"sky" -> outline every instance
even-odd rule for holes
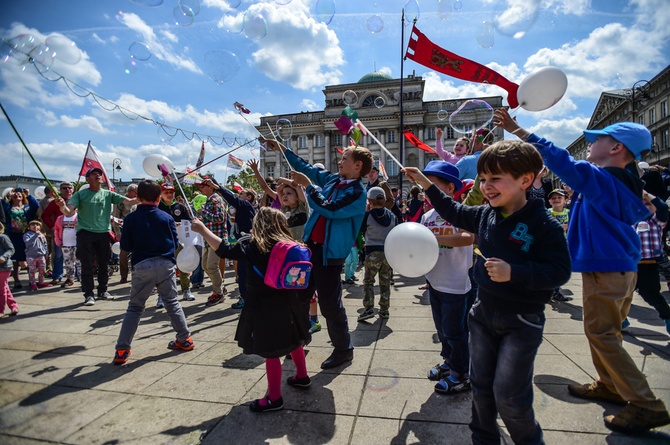
[[[146,176],[141,163],[150,154],[162,153],[180,170],[196,163],[202,138],[212,137],[206,143],[206,162],[238,146],[234,142],[257,136],[253,128],[262,116],[324,109],[324,86],[357,82],[364,74],[377,70],[398,78],[411,24],[405,26],[405,42],[401,41],[403,7],[408,18],[418,16],[417,27],[438,46],[492,68],[516,84],[542,67],[555,66],[566,74],[569,84],[561,101],[541,113],[519,110],[516,115],[521,125],[564,147],[573,142],[587,125],[602,91],[632,87],[638,80],[649,80],[670,63],[670,9],[667,0],[258,0],[25,0],[5,2],[0,19],[0,36],[5,42],[0,50],[0,101],[42,170],[51,178],[76,181],[89,139],[111,177],[112,162],[119,158],[121,170],[115,176],[124,180]],[[425,102],[508,94],[497,86],[462,81],[431,70],[408,59],[404,64],[405,76],[414,72],[425,79]],[[4,116],[0,116],[0,175],[41,176]],[[259,147],[244,146],[233,153],[244,160],[261,155]],[[226,174],[225,157],[207,167],[220,178]],[[244,120],[232,105],[240,101],[250,112]],[[27,62],[26,51],[36,63]]]

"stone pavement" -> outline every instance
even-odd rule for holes
[[[128,285],[113,284],[109,290],[120,300],[99,302],[93,307],[83,307],[80,289],[49,288],[33,292],[24,290],[16,292],[21,314],[0,320],[0,444],[64,443],[69,444],[165,443],[192,444],[468,444],[471,393],[448,396],[437,395],[425,372],[440,359],[427,295],[417,289],[423,280],[397,277],[391,300],[391,318],[384,323],[378,318],[355,323],[362,299],[362,285],[345,285],[345,301],[356,351],[353,364],[324,372],[318,367],[331,351],[325,329],[316,334],[308,347],[307,366],[314,383],[307,391],[284,386],[285,409],[260,415],[249,412],[248,402],[263,395],[266,388],[264,361],[260,357],[243,355],[233,339],[239,311],[230,308],[230,300],[209,309],[203,305],[209,292],[201,290],[194,302],[183,302],[196,345],[194,352],[176,352],[165,348],[174,335],[164,310],[153,309],[153,298],[137,332],[130,361],[124,366],[111,365],[115,342],[127,302]],[[575,300],[546,307],[547,322],[535,369],[535,409],[548,444],[670,444],[670,426],[635,438],[609,432],[603,425],[602,416],[618,411],[619,407],[577,399],[567,394],[566,384],[592,381],[594,372],[582,327],[580,280],[577,274],[564,288]],[[670,405],[669,338],[654,310],[636,297],[624,343],[660,398]],[[231,293],[237,294],[230,271],[225,278]],[[284,379],[293,374],[292,362],[285,362]],[[110,282],[119,282],[116,274]]]

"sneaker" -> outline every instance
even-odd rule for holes
[[[158,309],[164,308],[164,304],[161,298],[159,297],[158,296],[155,307]]]
[[[314,322],[310,321],[310,325],[309,332],[311,334],[321,331],[322,327],[320,322]]]
[[[352,276],[352,278],[350,278],[343,280],[342,281],[343,284],[356,284]]]
[[[283,407],[283,398],[281,397],[277,400],[273,402],[267,396],[263,398],[266,400],[266,405],[260,405],[260,399],[255,400],[249,405],[249,409],[253,412],[257,412],[259,413],[263,412],[281,410]]]
[[[74,281],[71,279],[67,279],[66,281],[61,284],[61,288],[63,288],[70,287],[74,285]]]
[[[241,309],[244,307],[245,303],[243,299],[241,297],[237,302],[231,305],[231,308],[236,309]]]
[[[30,286],[30,290],[34,291],[38,289],[38,286],[35,284],[31,284]]]
[[[191,336],[183,341],[179,341],[178,339],[173,340],[175,341],[170,341],[168,345],[168,349],[177,350],[189,351],[194,349],[195,346]]]
[[[449,376],[444,379],[440,380],[434,387],[435,392],[442,394],[454,394],[470,390],[471,388],[470,382],[468,378],[465,378],[461,380],[458,380],[452,376]]]
[[[99,292],[98,295],[97,299],[104,300],[109,300],[111,301],[115,299],[116,298],[109,293],[110,292],[105,291],[103,292]]]
[[[360,322],[374,317],[374,310],[372,309],[366,309],[359,315],[357,321]]]
[[[622,323],[621,328],[623,330],[627,329],[630,325],[630,320],[629,322],[628,318],[625,318]]]
[[[566,302],[572,300],[572,297],[565,296],[559,291],[561,290],[555,290],[553,294],[552,295],[551,300],[555,302]]]
[[[306,388],[310,386],[311,384],[311,380],[309,376],[302,378],[298,378],[294,376],[293,377],[289,377],[287,380],[287,384],[290,386],[302,388]]]
[[[91,306],[95,305],[96,299],[92,295],[90,296],[85,296],[85,300],[84,305],[87,306]]]
[[[576,397],[589,400],[594,400],[624,405],[627,403],[620,395],[611,391],[602,383],[598,381],[594,381],[594,382],[582,385],[570,384],[568,388],[569,393]]]
[[[439,381],[444,379],[450,375],[450,370],[449,366],[445,363],[438,363],[428,371],[428,375],[427,376],[429,380],[434,381]]]
[[[224,295],[220,294],[213,293],[208,299],[206,303],[206,306],[212,306],[221,303],[224,299]]]
[[[617,415],[611,415],[605,416],[604,421],[605,426],[611,430],[626,434],[640,434],[654,428],[670,424],[670,417],[667,410],[659,411],[654,411],[628,403]]]
[[[390,315],[388,310],[381,310],[378,312],[378,316],[382,319],[389,319],[389,315]]]
[[[53,286],[59,285],[61,281],[63,280],[55,278],[57,279],[53,279],[50,284]]]
[[[46,288],[51,287],[54,285],[50,283],[42,282],[44,283],[38,283],[37,286],[39,288]]]
[[[188,301],[194,301],[196,298],[191,291],[192,290],[186,289],[188,290],[183,291],[183,300]]]
[[[126,363],[131,353],[130,349],[126,350],[120,349],[118,351],[117,349],[113,360],[114,364],[118,365]]]

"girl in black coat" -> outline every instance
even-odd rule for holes
[[[290,353],[296,368],[296,375],[286,381],[291,386],[305,388],[310,385],[311,381],[307,374],[303,346],[310,342],[309,321],[304,305],[299,300],[298,292],[294,290],[275,289],[264,284],[263,278],[253,267],[265,274],[273,246],[279,241],[294,241],[289,231],[286,218],[280,211],[269,207],[261,207],[254,218],[250,236],[241,238],[234,246],[209,231],[201,221],[197,220],[192,223],[193,231],[202,234],[208,245],[217,246],[216,253],[219,257],[246,261],[247,273],[247,298],[238,323],[235,338],[245,354],[256,354],[265,358],[268,383],[268,391],[264,398],[253,401],[250,405],[251,411],[258,412],[278,410],[283,407],[281,388],[282,368],[280,358]]]

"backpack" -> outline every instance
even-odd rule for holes
[[[266,273],[264,275],[255,265],[253,268],[259,276],[264,277],[264,283],[268,286],[277,289],[294,290],[305,289],[308,287],[310,275],[312,268],[310,249],[296,242],[290,241],[279,241],[272,248]]]

